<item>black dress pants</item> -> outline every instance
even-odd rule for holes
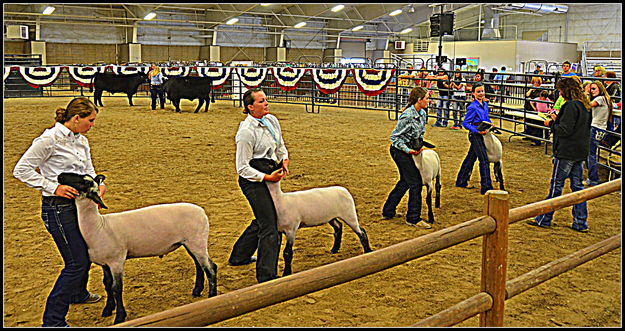
[[[277,278],[277,269],[281,237],[277,228],[277,218],[274,205],[269,190],[264,182],[253,182],[239,176],[239,185],[252,208],[255,218],[235,243],[228,262],[233,265],[239,265],[249,263],[252,255],[258,250],[256,266],[256,278],[259,283]]]

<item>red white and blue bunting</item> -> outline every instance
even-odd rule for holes
[[[322,93],[327,94],[331,94],[337,92],[341,87],[348,75],[350,69],[311,69],[312,75],[316,85]]]
[[[395,69],[385,69],[381,70],[371,69],[352,69],[353,76],[358,87],[361,92],[368,96],[375,96],[382,93],[386,88],[390,81],[393,76]]]
[[[150,67],[143,67],[127,66],[123,66],[111,65],[110,67],[114,74],[119,75],[128,75],[140,73],[146,73],[146,75],[149,68]]]
[[[267,74],[268,68],[262,68],[248,67],[250,68],[242,67],[235,68],[236,69],[240,79],[243,84],[248,88],[254,88],[260,86],[264,80]]]
[[[211,89],[217,89],[223,86],[227,80],[230,76],[232,69],[231,67],[195,67],[199,77],[208,77],[213,78]]]
[[[12,66],[4,66],[4,74],[3,81],[7,79],[10,74],[10,73],[13,68]]]
[[[179,66],[177,67],[163,67],[162,66],[161,71],[164,76],[168,78],[177,77],[185,77],[189,75],[191,67]]]
[[[290,91],[296,89],[302,77],[306,73],[307,69],[303,68],[281,67],[273,67],[272,70],[274,79],[279,87],[284,91]]]
[[[106,66],[88,66],[84,67],[76,66],[68,66],[67,69],[72,79],[76,81],[77,84],[83,87],[90,87],[92,84],[92,79],[96,73],[102,73],[106,71]]]
[[[38,88],[42,86],[47,86],[52,84],[58,77],[63,67],[61,66],[39,67],[29,67],[19,66],[18,70],[22,76],[30,86],[34,88]]]

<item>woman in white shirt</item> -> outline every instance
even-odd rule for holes
[[[238,183],[252,208],[255,218],[235,243],[229,259],[229,265],[243,265],[254,262],[253,255],[258,248],[256,268],[256,278],[259,283],[277,278],[277,268],[281,238],[277,228],[277,218],[273,201],[265,181],[278,182],[288,174],[288,153],[283,140],[280,126],[276,117],[270,114],[265,92],[257,88],[246,91],[243,97],[244,112],[248,116],[241,122],[235,138],[236,146],[236,168],[239,176]],[[250,161],[257,158],[262,158],[283,161],[283,167],[270,174],[265,174],[248,165]]]
[[[587,186],[599,185],[600,181],[597,164],[597,155],[598,145],[605,136],[608,122],[611,119],[613,107],[611,99],[604,86],[600,81],[593,81],[589,86],[589,97],[591,101],[592,111],[592,117],[590,139],[589,153],[586,164],[588,171],[588,177],[586,183]]]
[[[53,238],[65,264],[47,300],[43,316],[43,326],[58,327],[68,326],[65,318],[71,303],[94,303],[100,300],[101,296],[89,293],[86,288],[91,263],[89,258],[86,244],[79,229],[76,208],[74,200],[78,195],[78,191],[70,186],[58,184],[57,176],[63,172],[96,175],[91,159],[89,143],[83,134],[89,131],[94,125],[98,109],[89,99],[81,97],[71,100],[66,108],[57,108],[54,125],[44,131],[42,135],[34,139],[32,144],[19,160],[14,169],[13,175],[30,187],[42,191],[42,209],[41,216],[46,228]],[[101,196],[106,192],[103,184],[99,187]]]

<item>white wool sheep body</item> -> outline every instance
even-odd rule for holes
[[[436,192],[435,208],[440,208],[440,194],[441,186],[440,182],[441,170],[439,155],[433,150],[429,149],[425,149],[416,155],[412,155],[415,164],[421,175],[423,185],[427,187],[426,203],[428,207],[428,223],[434,223],[434,216],[432,206],[432,193],[434,189]],[[432,183],[436,178],[436,184]]]
[[[98,203],[103,204],[97,193],[97,187],[103,177],[97,176],[95,180],[88,175],[60,174],[59,183],[72,186],[82,193],[75,200],[79,227],[87,245],[90,260],[104,269],[104,283],[107,294],[107,302],[101,316],[110,316],[116,308],[115,324],[123,322],[127,315],[122,301],[123,273],[125,259],[165,255],[184,245],[196,264],[196,280],[192,295],[196,297],[200,295],[204,287],[204,272],[209,280],[209,297],[217,294],[216,264],[210,259],[207,248],[209,228],[208,217],[202,207],[188,203],[176,203],[155,205],[133,210],[102,215],[98,209]]]
[[[266,185],[272,197],[276,212],[278,232],[285,234],[287,241],[283,254],[285,264],[283,276],[290,275],[292,271],[293,245],[297,230],[301,227],[311,227],[328,223],[334,228],[334,243],[330,253],[336,253],[340,248],[342,233],[342,223],[337,220],[342,219],[358,236],[365,253],[372,251],[370,247],[366,232],[359,224],[353,197],[346,188],[339,186],[326,187],[286,193],[281,190],[280,182],[271,182],[267,181]],[[254,159],[249,162],[251,166],[264,173],[269,174],[282,167],[281,163],[266,159]]]
[[[503,150],[501,141],[494,135],[492,131],[489,131],[487,134],[483,135],[485,147],[486,147],[489,161],[494,164],[494,171],[495,179],[499,182],[500,186],[500,190],[505,190],[504,186],[504,182],[502,170],[502,164]]]

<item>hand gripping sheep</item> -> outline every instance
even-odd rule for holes
[[[283,254],[285,264],[283,276],[292,274],[293,245],[298,228],[317,226],[328,223],[334,228],[334,243],[330,253],[337,253],[340,249],[342,234],[342,223],[338,221],[340,217],[358,236],[365,252],[371,252],[367,235],[364,229],[359,226],[355,205],[353,198],[346,188],[338,186],[327,187],[284,193],[280,187],[280,182],[266,182],[274,203],[277,216],[278,232],[286,234],[287,242]],[[250,166],[264,173],[270,174],[274,171],[282,167],[282,162],[278,163],[269,159],[254,159],[250,161]]]
[[[492,132],[498,132],[493,126],[487,134],[483,135],[485,147],[486,147],[489,161],[494,164],[494,174],[496,179],[500,186],[500,190],[505,190],[504,186],[504,182],[502,170],[502,144],[500,140]]]
[[[103,317],[111,316],[113,309],[116,309],[115,324],[125,321],[126,313],[122,300],[123,276],[123,267],[126,259],[139,257],[162,256],[173,251],[182,245],[192,257],[196,266],[196,279],[192,295],[198,298],[204,287],[204,273],[206,273],[209,284],[209,296],[217,296],[217,266],[210,258],[207,250],[209,227],[208,218],[203,208],[189,203],[160,204],[122,212],[100,215],[97,203],[106,208],[98,193],[98,186],[104,179],[104,175],[98,175],[95,179],[88,175],[63,173],[58,176],[58,183],[71,186],[81,193],[76,199],[77,212],[79,227],[87,245],[90,260],[104,268],[104,284],[107,294],[107,303],[102,313]]]
[[[428,223],[433,224],[434,222],[434,216],[432,208],[432,191],[436,189],[435,207],[440,209],[440,194],[441,186],[440,182],[441,170],[439,155],[433,150],[429,149],[424,149],[418,154],[412,156],[417,168],[421,174],[423,186],[424,184],[427,188],[426,203],[428,207]],[[433,149],[434,145],[424,142],[424,146],[427,146]],[[434,187],[433,180],[436,179],[436,183]]]

